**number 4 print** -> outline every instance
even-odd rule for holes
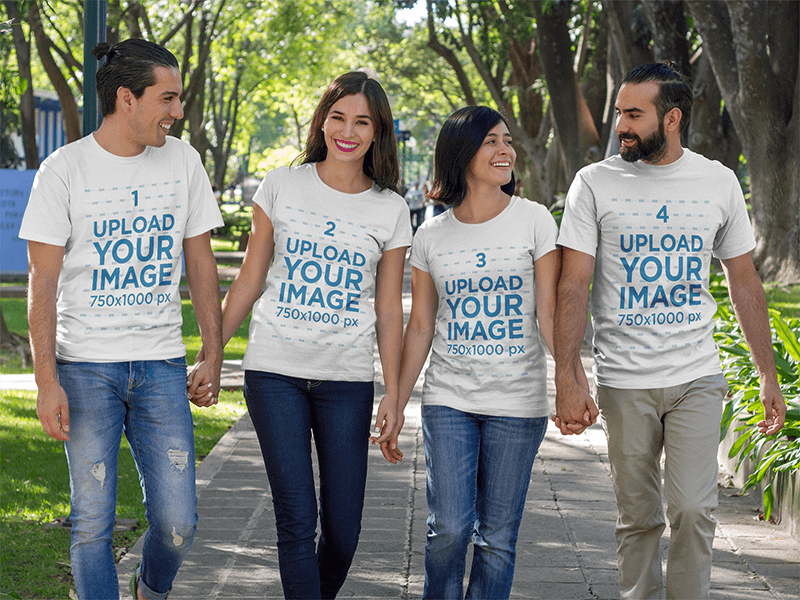
[[[667,213],[667,208],[665,204],[664,206],[662,206],[658,213],[657,212],[656,218],[661,220],[665,223],[668,221],[669,217]]]

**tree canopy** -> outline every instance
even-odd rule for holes
[[[800,282],[800,10],[800,3],[757,0],[195,0],[108,0],[108,40],[141,37],[166,45],[178,57],[184,79],[185,118],[172,131],[200,150],[213,183],[224,190],[248,175],[263,176],[266,170],[290,162],[302,149],[310,116],[325,86],[339,73],[362,67],[375,69],[391,98],[394,114],[413,138],[403,149],[405,180],[430,177],[432,149],[441,123],[455,109],[474,102],[496,107],[507,115],[518,152],[518,175],[527,198],[549,205],[559,201],[579,168],[616,152],[613,104],[621,78],[632,66],[656,60],[675,60],[694,88],[695,104],[685,145],[736,170],[744,186],[758,243],[754,256],[763,278]],[[33,91],[46,88],[60,95],[69,140],[81,135],[77,118],[82,90],[83,3],[78,0],[3,0],[4,19],[13,21],[4,39],[0,99],[4,130],[22,130],[26,149],[30,145]],[[399,18],[413,6],[418,17],[410,22]]]

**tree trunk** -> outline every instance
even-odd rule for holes
[[[30,26],[35,39],[39,57],[50,80],[58,95],[62,113],[67,143],[75,141],[81,138],[81,122],[75,98],[67,81],[51,53],[52,42],[48,37],[43,28],[38,2],[33,2],[28,13]]]
[[[797,166],[800,162],[800,4],[793,2],[768,3],[767,12],[762,2],[743,0],[720,2],[701,0],[690,0],[688,4],[700,32],[726,107],[730,112],[742,145],[751,184],[751,215],[757,244],[753,257],[762,279],[795,282],[800,281],[800,172]]]
[[[26,88],[21,96],[20,105],[21,132],[23,140],[26,168],[31,170],[39,168],[38,150],[36,141],[35,105],[31,69],[31,48],[30,39],[26,39],[22,27],[16,0],[5,0],[3,3],[8,15],[13,22],[11,26],[13,39],[20,76],[27,83]]]
[[[454,71],[461,87],[464,98],[465,104],[472,105],[476,104],[469,80],[461,64],[453,51],[439,42],[435,29],[432,4],[432,0],[427,0],[427,20],[429,36],[428,46],[448,62]]]

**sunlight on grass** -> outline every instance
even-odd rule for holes
[[[36,415],[36,391],[4,391],[0,397],[0,540],[0,587],[17,591],[24,598],[67,598],[72,584],[69,568],[69,531],[61,527],[47,528],[46,524],[69,514],[69,477],[63,443],[53,440],[43,431]],[[195,439],[195,451],[198,463],[211,451],[221,437],[247,411],[241,392],[222,392],[217,407],[206,409],[192,408]],[[146,522],[138,473],[126,441],[123,437],[118,460],[118,495],[117,518],[137,520],[138,526],[135,532],[114,533],[114,549],[130,547],[144,531]]]

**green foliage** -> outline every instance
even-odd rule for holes
[[[6,590],[13,590],[26,598],[67,598],[72,584],[69,562],[70,535],[66,528],[45,525],[69,514],[69,480],[63,445],[48,437],[43,431],[35,414],[36,392],[3,392],[0,401],[0,530],[0,598],[18,596],[1,594]],[[119,455],[117,517],[135,520],[139,523],[133,531],[114,533],[114,550],[130,547],[144,531],[145,517],[138,475],[126,442],[124,438]],[[240,392],[222,392],[218,406],[211,409],[192,407],[195,438],[195,451],[198,462],[208,454],[220,438],[246,410]]]
[[[782,473],[797,472],[800,467],[800,340],[800,320],[782,317],[778,310],[770,309],[770,315],[773,332],[773,344],[778,380],[788,408],[784,427],[777,434],[768,436],[758,431],[757,423],[764,419],[764,409],[759,397],[760,382],[744,337],[730,306],[723,304],[718,308],[715,338],[721,350],[723,371],[730,384],[730,395],[724,407],[721,432],[721,440],[731,427],[739,435],[729,452],[729,458],[738,457],[736,469],[749,457],[755,465],[745,484],[744,492],[763,483],[763,503],[766,520],[770,517],[774,503],[774,490],[777,477]]]
[[[217,237],[230,240],[238,240],[242,235],[250,232],[252,221],[252,207],[240,207],[236,205],[223,205],[221,212],[224,224],[223,226],[215,230],[214,235]]]

